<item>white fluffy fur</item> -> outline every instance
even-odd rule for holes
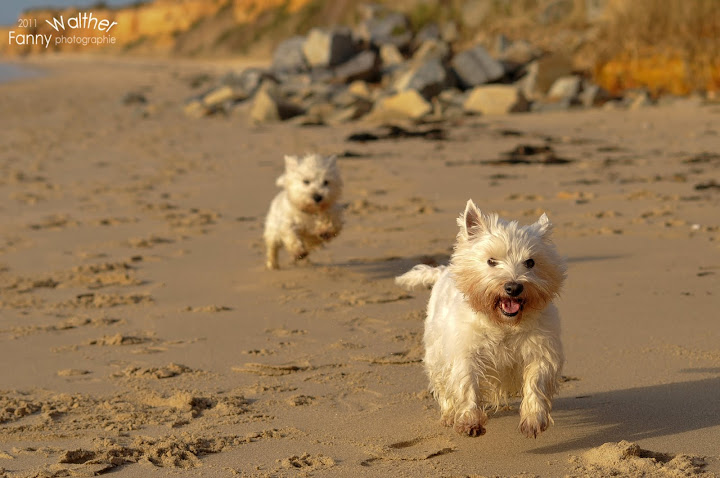
[[[552,299],[557,296],[565,277],[565,264],[550,240],[551,224],[544,214],[536,223],[526,226],[500,219],[496,214],[481,214],[472,201],[468,201],[465,211],[458,220],[460,228],[450,266],[446,268],[417,267],[395,280],[406,288],[434,283],[428,306],[424,337],[425,353],[424,361],[431,389],[441,408],[442,424],[455,427],[457,432],[474,436],[484,434],[488,408],[497,408],[507,403],[508,397],[521,394],[520,429],[526,436],[535,437],[551,424],[551,397],[556,393],[564,359],[560,337],[560,319]],[[523,292],[511,299],[504,289],[508,284],[522,284]],[[520,310],[512,317],[502,311],[507,307],[499,304],[520,304]],[[533,259],[534,265],[529,265],[528,259]]]
[[[265,223],[264,236],[266,248],[266,265],[270,270],[279,268],[278,257],[279,248],[283,247],[290,253],[295,261],[305,258],[311,250],[330,240],[338,235],[342,227],[342,207],[338,202],[342,192],[342,183],[335,157],[325,157],[315,154],[310,154],[303,157],[285,156],[285,172],[277,179],[276,184],[283,189],[272,201]]]

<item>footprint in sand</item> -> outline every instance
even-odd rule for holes
[[[426,460],[438,456],[447,454],[454,451],[455,447],[449,439],[441,436],[436,437],[420,437],[408,440],[396,442],[383,446],[374,447],[371,452],[372,458],[365,460],[362,464],[366,466],[371,465],[373,461],[381,460],[404,461],[415,461]]]

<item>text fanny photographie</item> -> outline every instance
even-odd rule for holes
[[[112,44],[116,43],[115,37],[108,34],[117,22],[95,17],[92,12],[83,12],[65,19],[62,15],[45,21],[52,29],[59,33],[54,39],[54,45],[67,44],[89,45]],[[18,33],[14,30],[9,30],[9,45],[38,45],[48,48],[53,40],[53,33],[46,34],[42,33]],[[81,36],[75,35],[66,35],[67,29],[84,31],[93,30],[104,33],[100,36],[92,35]],[[22,19],[18,21],[18,27],[28,27],[33,24],[27,19]]]

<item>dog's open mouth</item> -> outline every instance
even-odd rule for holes
[[[516,298],[507,297],[499,298],[498,306],[503,314],[508,317],[515,317],[522,309],[523,303],[522,299]]]

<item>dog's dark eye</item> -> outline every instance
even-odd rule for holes
[[[498,265],[498,261],[492,258],[488,259],[487,263],[490,267],[494,267]]]
[[[525,267],[529,269],[533,268],[535,264],[535,262],[533,259],[529,259],[524,262]]]
[[[329,185],[329,181],[328,180],[324,180],[323,182],[323,186],[327,186]]]
[[[308,185],[310,184],[310,181],[308,179],[304,179],[306,180],[303,180],[303,184]]]

